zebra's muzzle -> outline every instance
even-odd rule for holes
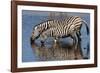
[[[34,41],[32,37],[31,36],[30,41],[31,46],[33,44],[35,40]]]

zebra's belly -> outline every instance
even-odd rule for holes
[[[70,36],[66,35],[53,35],[55,36],[50,36],[53,37],[62,38],[66,38]]]
[[[68,35],[66,33],[62,32],[60,32],[54,31],[51,36],[51,37],[55,37],[62,38],[68,37]]]

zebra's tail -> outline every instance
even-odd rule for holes
[[[89,31],[89,29],[88,25],[86,21],[82,20],[83,23],[85,24],[87,32],[87,36],[90,32]]]

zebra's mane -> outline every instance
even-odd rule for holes
[[[35,26],[36,27],[41,24],[45,22],[52,21],[55,19],[49,19],[44,21],[43,21],[33,27],[33,30],[35,30]]]

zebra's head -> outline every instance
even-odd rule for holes
[[[35,31],[39,31],[37,32],[42,33],[43,29],[42,24],[38,24],[40,25],[35,26],[33,30]]]
[[[40,27],[41,26],[37,25],[33,28],[32,34],[30,40],[31,38],[31,42],[34,42],[36,38],[37,39],[38,39],[41,32],[40,31]]]
[[[33,30],[30,40],[31,44],[34,43],[35,40],[38,39],[40,34],[39,33],[37,30]]]
[[[39,35],[40,34],[38,30],[34,30],[32,33],[32,40],[35,40]]]

